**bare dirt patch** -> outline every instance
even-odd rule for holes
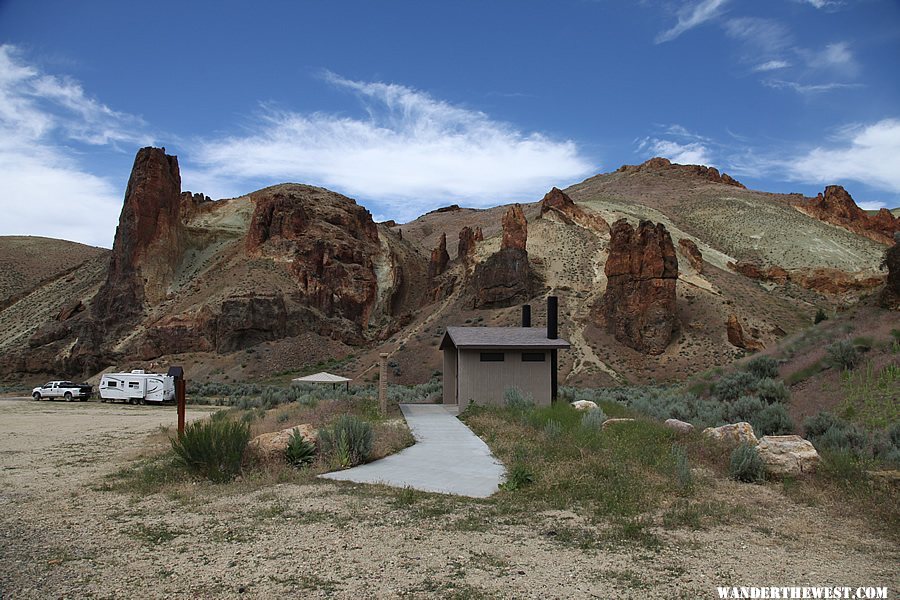
[[[595,522],[567,509],[530,514],[515,509],[514,491],[480,501],[369,486],[343,485],[312,480],[260,486],[246,480],[223,486],[197,483],[178,488],[178,493],[143,495],[109,491],[107,475],[127,465],[159,425],[174,422],[174,411],[169,408],[1,401],[0,412],[0,596],[23,598],[68,597],[334,597],[346,598],[399,597],[537,598],[560,597],[684,598],[713,597],[716,585],[899,585],[897,547],[849,516],[836,521],[820,508],[788,500],[776,485],[756,486],[709,480],[706,500],[731,505],[728,520],[692,528],[652,527],[653,543],[618,539],[610,522]],[[208,410],[192,407],[190,417],[202,416]]]

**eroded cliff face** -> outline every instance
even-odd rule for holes
[[[738,181],[725,173],[720,173],[716,168],[703,165],[684,165],[673,163],[666,158],[654,157],[639,165],[623,165],[615,172],[620,173],[637,173],[656,172],[701,178],[714,183],[719,183],[745,189],[747,188]]]
[[[890,246],[894,241],[893,237],[896,232],[900,232],[900,220],[892,215],[888,210],[883,208],[875,216],[870,216],[856,204],[852,197],[841,185],[830,185],[811,202],[799,204],[800,210],[818,219],[849,230],[873,240]]]
[[[375,269],[375,258],[382,252],[377,227],[368,211],[350,199],[329,191],[309,186],[289,184],[265,189],[250,195],[256,207],[245,242],[249,255],[267,258],[285,264],[297,282],[300,303],[320,311],[325,316],[347,319],[361,329],[368,325],[378,294],[378,279]]]
[[[500,250],[492,255],[484,262],[476,265],[472,282],[475,308],[494,308],[511,306],[531,297],[534,287],[534,275],[531,269],[526,248],[527,238],[527,222],[521,205],[511,205],[502,218],[502,238]]]
[[[602,300],[602,311],[607,329],[622,343],[640,352],[660,355],[667,347],[677,326],[676,303],[676,284],[678,276],[678,262],[671,238],[664,225],[642,220],[636,230],[625,218],[613,223],[611,230],[610,248],[605,270],[608,280],[607,288]]]
[[[893,246],[886,251],[884,259],[883,265],[887,270],[887,275],[885,283],[885,288],[881,295],[881,304],[886,308],[896,310],[900,310],[900,233],[894,235],[895,242]]]
[[[177,157],[166,154],[164,148],[145,147],[138,151],[128,183],[115,237],[106,281],[91,304],[95,319],[103,322],[116,321],[140,313],[145,302],[156,303],[166,298],[166,289],[183,250],[184,231],[181,221],[181,180]]]

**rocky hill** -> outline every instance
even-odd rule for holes
[[[535,326],[543,325],[545,296],[560,296],[561,334],[572,342],[572,350],[560,355],[561,381],[573,385],[677,380],[775,342],[810,325],[817,309],[838,310],[884,288],[885,272],[880,270],[888,235],[900,228],[888,210],[871,217],[858,209],[846,190],[830,187],[817,199],[752,191],[716,169],[655,159],[594,177],[565,190],[552,189],[541,201],[482,210],[453,206],[433,211],[407,224],[375,223],[367,210],[340,194],[301,184],[281,184],[236,198],[216,201],[182,190],[177,159],[154,147],[139,151],[128,185],[112,252],[99,251],[64,269],[75,284],[65,298],[54,298],[46,276],[35,270],[0,312],[0,325],[12,333],[0,340],[0,374],[11,379],[55,375],[88,376],[110,366],[160,368],[177,362],[199,379],[267,379],[321,367],[369,380],[378,352],[390,351],[394,380],[411,383],[429,378],[441,365],[437,344],[446,325],[515,324],[523,301],[533,303]]]

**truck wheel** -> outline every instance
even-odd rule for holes
[[[73,396],[71,392],[65,392],[64,397],[67,402],[72,402],[73,398]]]
[[[40,393],[36,392],[33,395],[33,399],[36,401],[40,401],[42,398]]]

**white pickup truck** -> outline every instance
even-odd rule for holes
[[[62,398],[70,402],[76,399],[80,401],[85,401],[91,396],[93,389],[91,385],[85,384],[76,384],[70,381],[50,381],[42,386],[34,388],[32,392],[33,399],[39,401],[45,399]]]

